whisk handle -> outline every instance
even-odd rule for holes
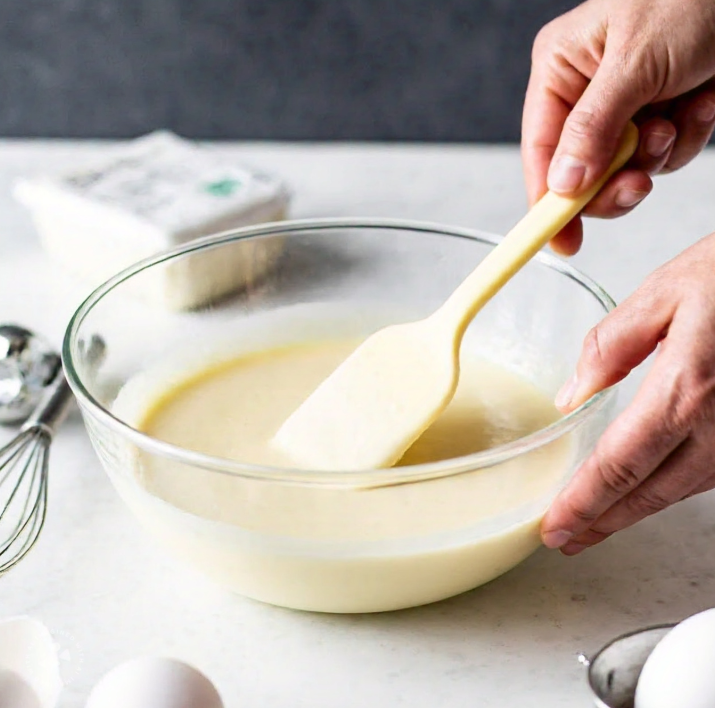
[[[61,369],[54,382],[49,386],[35,411],[21,428],[25,430],[36,427],[45,430],[51,437],[64,419],[68,411],[73,395],[63,371]]]

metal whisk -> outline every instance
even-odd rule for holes
[[[55,373],[54,378],[40,395],[36,408],[23,425],[17,436],[8,444],[0,450],[0,573],[4,573],[24,558],[37,541],[45,522],[48,496],[48,484],[49,450],[55,431],[64,419],[72,399],[72,393],[60,366]],[[7,359],[16,362],[37,338],[30,332],[21,328],[0,327],[0,341],[6,342],[9,329],[16,350],[4,352]],[[90,342],[86,355],[89,362],[96,362],[103,356],[104,343],[97,338]],[[37,361],[36,356],[25,364],[31,365]],[[41,356],[50,356],[46,347]],[[25,375],[29,369],[24,366]]]
[[[45,522],[47,503],[47,488],[49,449],[55,427],[59,422],[67,402],[71,399],[65,390],[66,382],[60,381],[51,409],[44,407],[26,423],[21,431],[10,443],[0,450],[0,573],[7,571],[27,554],[38,538]],[[64,380],[63,373],[58,375]]]

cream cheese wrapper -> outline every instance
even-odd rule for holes
[[[28,209],[47,254],[56,262],[94,288],[122,269],[142,259],[204,236],[264,222],[281,221],[287,217],[291,194],[280,179],[234,163],[216,149],[208,149],[163,130],[120,145],[109,146],[103,158],[85,166],[57,173],[18,179],[14,186],[14,197]],[[183,257],[132,280],[132,295],[171,310],[192,309],[251,286],[269,271],[282,251],[282,239],[275,236],[259,242],[240,242]]]

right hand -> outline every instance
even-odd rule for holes
[[[715,488],[715,283],[715,233],[694,245],[652,274],[640,288],[594,327],[585,341],[575,374],[557,398],[557,406],[565,413],[573,411],[597,392],[620,381],[656,350],[652,367],[633,400],[602,435],[593,452],[549,508],[541,526],[544,545],[561,548],[566,555],[575,555],[649,516],[684,499]]]
[[[634,118],[641,131],[640,147],[627,167],[612,179],[584,211],[588,215],[610,218],[627,213],[652,190],[651,175],[676,170],[690,162],[706,145],[715,127],[715,0],[589,0],[542,28],[534,44],[531,75],[523,115],[522,152],[529,200],[532,205],[549,189],[565,195],[576,195],[588,189],[604,173],[615,154],[620,137],[629,119]],[[582,243],[582,224],[578,217],[552,242],[556,251],[573,255]]]

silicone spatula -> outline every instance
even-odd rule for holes
[[[426,319],[387,327],[370,336],[327,378],[283,424],[272,441],[296,466],[306,469],[340,471],[358,471],[391,467],[441,413],[453,397],[459,378],[459,351],[465,330],[483,306],[598,193],[608,179],[628,161],[638,145],[638,128],[629,122],[614,159],[607,172],[593,188],[577,198],[567,198],[548,191],[462,283],[439,309]]]

